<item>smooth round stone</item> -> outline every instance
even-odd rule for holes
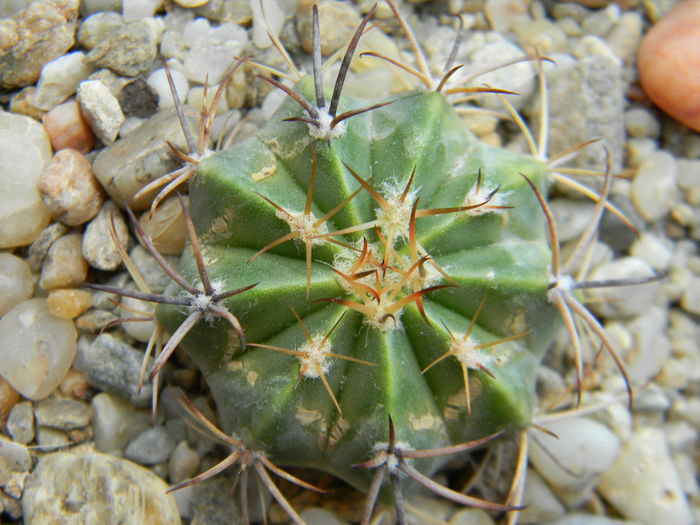
[[[155,70],[148,75],[147,80],[148,85],[157,93],[159,101],[159,108],[164,109],[174,106],[174,102],[166,74],[165,69],[161,68]],[[170,67],[170,72],[177,94],[181,101],[187,98],[189,87],[189,82],[183,72],[177,69]]]
[[[33,400],[39,400],[48,396],[61,382],[75,357],[77,334],[72,322],[51,316],[45,299],[30,299],[14,307],[0,321],[0,372],[11,385],[24,396]]]
[[[177,484],[193,476],[196,472],[198,468],[200,459],[196,451],[190,448],[186,441],[180,441],[173,451],[169,459],[168,468],[169,477],[171,484]]]
[[[81,253],[81,244],[84,237],[80,234],[76,233],[61,237],[52,244],[43,265],[39,285],[44,290],[77,286],[83,283],[87,275],[88,265]]]
[[[48,110],[61,103],[75,93],[78,83],[89,76],[93,69],[90,65],[85,62],[84,52],[78,51],[61,56],[43,66],[33,101],[35,106],[42,110]]]
[[[0,423],[6,420],[11,410],[20,400],[20,395],[4,378],[0,377]]]
[[[589,289],[589,297],[596,299],[591,302],[591,310],[604,317],[631,317],[646,312],[652,305],[661,285],[658,281],[644,284]],[[619,280],[623,282],[627,279],[649,277],[654,275],[653,269],[643,260],[633,257],[624,257],[597,267],[588,277],[588,280],[594,281]]]
[[[675,201],[679,199],[679,191],[677,187],[677,162],[671,154],[665,151],[654,151],[642,160],[632,184],[631,197],[637,211],[646,221],[651,222],[659,220],[670,211]]]
[[[529,468],[527,472],[526,484],[524,490],[522,500],[523,504],[528,506],[525,509],[519,512],[519,522],[522,524],[530,524],[545,523],[565,515],[565,508],[552,492],[542,477],[536,470]]]
[[[347,521],[339,519],[334,513],[327,509],[311,507],[303,510],[300,515],[303,521],[308,525],[348,525]]]
[[[120,301],[125,307],[121,309],[120,318],[125,319],[139,317],[154,317],[155,313],[155,304],[128,297],[123,297]],[[135,322],[126,322],[121,325],[129,335],[138,341],[145,342],[149,341],[155,329],[155,321],[137,321]]]
[[[6,429],[14,441],[24,444],[28,444],[33,440],[35,436],[34,415],[33,406],[30,401],[22,401],[14,406],[10,412],[6,424]]]
[[[174,0],[177,5],[184,8],[191,8],[200,7],[206,5],[210,0]]]
[[[57,317],[68,319],[74,319],[86,311],[92,304],[92,295],[88,292],[84,290],[70,289],[54,289],[49,294],[47,301],[51,314]]]
[[[95,445],[97,449],[104,452],[121,451],[134,438],[149,427],[150,415],[147,410],[138,410],[131,404],[117,396],[103,392],[96,395],[92,401],[93,416],[92,421]]]
[[[51,148],[48,136],[41,125],[30,117],[0,111],[0,178],[0,186],[3,190],[0,194],[0,248],[23,246],[31,243],[48,224],[50,215],[43,203],[36,187],[38,179],[51,158]]]
[[[332,0],[323,2],[318,4],[321,52],[323,56],[328,56],[350,41],[361,20],[360,14],[348,3]],[[301,39],[302,48],[308,53],[312,53],[312,6],[315,2],[307,0],[303,0],[297,3],[296,27]]]
[[[87,426],[92,416],[92,411],[91,406],[82,401],[69,399],[62,399],[53,397],[38,402],[35,407],[35,413],[37,424],[48,427],[55,428],[62,430],[70,430]]]
[[[164,494],[169,487],[162,480],[148,470],[122,459],[93,452],[78,454],[60,452],[43,456],[27,480],[22,500],[25,525],[42,525],[48,523],[92,523],[106,525],[133,523],[155,525],[179,525],[181,521],[173,496]]]
[[[272,46],[272,42],[268,35],[268,31],[277,36],[280,34],[286,18],[284,13],[276,0],[264,0],[264,2],[250,2],[252,13],[253,22],[252,39],[255,46],[260,49],[265,49]],[[263,7],[265,14],[265,18],[263,18]]]
[[[34,287],[34,278],[27,262],[17,256],[7,253],[0,253],[0,317],[4,315],[13,307],[23,301],[29,299],[32,295]]]
[[[123,0],[123,9],[122,13],[125,22],[130,22],[144,18],[151,17],[162,7],[163,0]]]
[[[92,267],[102,270],[115,270],[122,262],[121,256],[110,235],[111,227],[111,218],[114,217],[115,230],[122,247],[126,249],[129,236],[128,228],[120,210],[113,201],[107,200],[96,216],[86,227],[82,244],[82,254]]]
[[[3,436],[0,436],[0,457],[4,460],[11,470],[20,472],[27,471],[31,468],[32,464],[31,456],[27,447],[22,444],[10,440]]]
[[[79,104],[75,100],[71,100],[55,107],[45,114],[43,119],[44,127],[55,150],[70,148],[86,153],[93,149],[94,142],[94,138],[92,130],[80,111]]]
[[[93,173],[90,163],[83,154],[76,150],[66,149],[57,152],[53,157],[39,179],[38,186],[43,202],[55,218],[69,226],[78,226],[93,218],[98,212],[104,200],[103,192]]]
[[[206,80],[211,84],[218,84],[222,79],[225,72],[232,65],[232,56],[238,56],[248,42],[248,34],[240,25],[229,23],[224,23],[212,28],[206,19],[198,18],[184,27],[184,42],[189,46],[184,62],[184,70],[189,80],[203,84]],[[268,10],[268,16],[277,16],[272,11]]]
[[[170,456],[176,445],[172,437],[163,426],[157,426],[146,430],[129,443],[124,452],[125,456],[135,462],[145,465],[154,465],[167,460]]]
[[[54,222],[42,231],[28,249],[28,255],[27,262],[32,272],[36,273],[40,272],[41,268],[50,248],[56,240],[66,234],[69,228],[60,222]]]

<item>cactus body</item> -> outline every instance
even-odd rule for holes
[[[473,137],[441,93],[413,91],[387,106],[347,119],[336,137],[327,141],[312,137],[306,123],[282,121],[302,114],[295,102],[288,99],[258,135],[202,161],[190,189],[191,211],[210,278],[223,291],[258,283],[255,288],[226,300],[226,307],[239,318],[249,345],[242,351],[237,334],[221,319],[199,321],[182,345],[206,376],[216,400],[222,428],[280,465],[313,467],[332,473],[365,490],[371,475],[352,466],[367,460],[376,446],[387,441],[387,419],[392,418],[398,442],[415,449],[434,448],[476,439],[503,428],[524,428],[532,416],[534,373],[540,358],[549,345],[558,322],[546,298],[550,256],[542,213],[523,173],[545,193],[546,169],[540,162],[480,143]],[[162,305],[157,315],[173,331],[188,312]],[[195,263],[186,250],[180,269],[189,282],[198,283]],[[429,476],[445,461],[439,458],[415,460],[415,466]],[[307,99],[313,101],[313,84],[307,77],[295,89]],[[360,225],[369,225],[333,238],[325,234]],[[340,99],[343,111],[361,106],[352,100]],[[322,224],[314,224],[340,204],[344,205]],[[259,252],[287,235],[289,239]],[[310,194],[310,214],[303,214]]]

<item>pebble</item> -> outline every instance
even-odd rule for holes
[[[134,210],[143,210],[149,207],[158,190],[154,191],[135,201],[132,196],[144,186],[159,177],[179,167],[179,161],[175,159],[166,145],[167,140],[177,148],[187,152],[185,139],[174,111],[170,110],[159,112],[125,137],[118,140],[100,152],[95,159],[93,167],[96,176],[104,188],[119,205],[128,205]],[[198,129],[197,123],[199,119],[198,112],[188,110],[186,113],[193,135],[197,137]]]
[[[10,440],[3,436],[0,436],[0,456],[6,463],[10,470],[19,472],[28,471],[32,465],[32,458],[28,448],[24,445]]]
[[[89,50],[96,46],[102,40],[111,36],[124,26],[124,22],[122,16],[117,13],[109,11],[95,13],[83,20],[78,33],[78,41],[81,46]]]
[[[147,465],[153,465],[168,460],[176,445],[173,439],[163,426],[158,426],[147,429],[140,434],[128,444],[124,452],[125,457],[140,464]]]
[[[68,229],[65,225],[59,222],[54,222],[41,232],[30,246],[28,252],[27,262],[30,268],[33,273],[38,273],[41,269],[44,260],[52,244],[59,238],[67,233]]]
[[[631,198],[639,214],[648,222],[654,222],[665,216],[671,209],[678,196],[677,181],[677,164],[674,157],[666,151],[654,151],[644,158],[641,163],[632,184]]]
[[[20,395],[4,378],[0,377],[0,425],[5,422],[11,410],[20,399]]]
[[[44,299],[30,299],[17,305],[0,320],[0,350],[2,354],[0,361],[0,373],[22,395],[33,400],[44,399],[58,386],[70,367],[76,352],[77,333],[72,322],[52,316]]]
[[[349,522],[339,519],[334,513],[329,510],[317,507],[308,507],[299,514],[306,525],[349,525]]]
[[[665,332],[668,321],[668,317],[664,309],[657,306],[651,306],[648,310],[628,323],[627,327],[634,339],[633,350],[625,356],[628,372],[633,383],[638,384],[645,384],[658,374],[665,362],[669,361],[671,354],[671,344]]]
[[[520,524],[538,524],[547,522],[559,518],[565,514],[565,508],[552,492],[542,477],[536,470],[529,468],[527,472],[526,483],[523,494],[522,501],[527,507],[518,514]]]
[[[606,471],[616,458],[620,446],[619,439],[604,425],[588,418],[573,418],[556,421],[545,425],[546,429],[556,434],[558,438],[540,432],[530,451],[530,458],[533,465],[547,482],[560,491],[560,495],[574,496],[590,488],[600,474]]]
[[[78,226],[93,218],[99,211],[104,200],[103,191],[93,174],[91,164],[80,151],[69,149],[64,149],[57,152],[53,157],[39,179],[37,185],[43,201],[54,217],[68,226]]]
[[[122,14],[125,22],[132,22],[144,18],[153,17],[156,12],[163,6],[163,0],[122,0],[123,6]]]
[[[138,383],[143,354],[130,346],[118,340],[111,335],[104,333],[93,340],[84,336],[79,339],[75,361],[73,366],[84,374],[91,385],[106,392],[113,393],[122,397],[139,407],[150,406],[152,391],[151,383],[145,381],[139,393]]]
[[[125,117],[136,117],[140,119],[147,118],[155,114],[158,108],[158,95],[144,79],[139,77],[135,80],[123,86],[119,92],[117,98]]]
[[[116,395],[102,392],[96,395],[92,401],[92,423],[94,435],[95,447],[102,452],[122,451],[129,442],[149,427],[150,415],[146,410],[138,410],[132,405]]]
[[[66,399],[61,399],[52,397],[41,401],[36,404],[34,411],[38,425],[64,430],[70,430],[87,426],[92,416],[92,410],[90,406],[84,402],[78,400]]]
[[[155,304],[128,297],[123,297],[119,302],[125,307],[121,309],[120,319],[127,319],[137,317],[150,317],[152,320],[155,316]],[[122,324],[123,329],[132,337],[138,341],[143,342],[149,342],[156,327],[155,321],[147,321],[126,322]]]
[[[648,137],[657,139],[661,131],[659,122],[650,111],[644,108],[635,107],[625,111],[625,124],[628,135],[635,138]]]
[[[637,63],[642,87],[651,100],[667,113],[695,131],[700,131],[700,80],[695,73],[700,65],[700,52],[697,46],[691,44],[700,38],[700,4],[695,0],[687,0],[682,2],[666,16],[652,27],[644,37],[639,47]]]
[[[528,12],[528,3],[524,0],[486,0],[484,7],[484,12],[493,30],[502,33],[512,29],[516,29],[532,21]]]
[[[158,251],[163,255],[177,255],[181,254],[184,247],[186,236],[186,231],[184,217],[181,204],[177,197],[170,197],[161,203],[152,215],[148,211],[141,215],[139,221],[145,232],[149,235]],[[187,196],[182,196],[186,207],[189,201]]]
[[[546,523],[549,525],[639,525],[641,523],[624,520],[614,519],[603,516],[574,512],[554,521]]]
[[[700,277],[696,276],[692,276],[687,286],[684,290],[681,299],[680,306],[686,311],[696,315],[700,315]]]
[[[49,62],[42,68],[33,101],[34,106],[42,110],[49,110],[61,103],[75,93],[79,82],[91,75],[93,68],[85,60],[85,55],[81,50],[61,56]]]
[[[13,406],[9,414],[6,424],[6,428],[9,434],[16,443],[29,444],[34,440],[35,434],[34,413],[31,401],[22,401]]]
[[[0,194],[0,248],[16,247],[30,244],[46,226],[50,218],[50,214],[43,204],[36,187],[37,181],[51,157],[51,147],[47,135],[42,126],[30,117],[0,111],[0,170],[0,187],[4,189]]]
[[[120,27],[106,38],[101,38],[87,55],[88,62],[100,67],[108,68],[120,75],[131,77],[135,77],[149,70],[157,56],[157,47],[163,31],[162,21],[156,18],[148,18],[132,22]]]
[[[92,150],[94,143],[94,135],[89,125],[81,113],[79,105],[76,100],[71,100],[55,107],[45,114],[43,118],[44,127],[54,149],[59,150],[66,148],[71,148],[83,153],[86,153]]]
[[[34,83],[39,77],[42,66],[54,59],[61,56],[73,46],[78,12],[79,0],[41,0],[31,4],[0,25],[0,88],[12,89]]]
[[[97,215],[87,226],[83,237],[82,254],[92,267],[102,270],[114,270],[119,267],[122,261],[121,257],[110,235],[112,217],[114,218],[115,230],[122,247],[126,249],[128,244],[129,230],[121,212],[113,201],[108,200],[102,207]]]
[[[102,11],[115,12],[121,12],[122,8],[122,0],[82,0],[80,12],[85,18],[91,15]]]
[[[200,7],[206,5],[210,0],[174,0],[177,5],[184,8],[191,8]]]
[[[52,244],[43,265],[39,282],[39,286],[45,290],[78,286],[86,280],[88,265],[81,253],[81,244],[84,237],[80,234],[76,233],[61,237]]]
[[[168,466],[168,471],[170,483],[174,485],[179,483],[191,477],[196,473],[199,466],[199,456],[196,451],[190,448],[186,441],[180,441],[172,452],[169,459]]]
[[[10,100],[9,107],[9,111],[12,113],[28,116],[38,121],[42,120],[45,111],[38,109],[34,104],[34,97],[36,90],[36,86],[27,86],[13,95]]]
[[[68,289],[52,289],[47,298],[47,302],[51,315],[65,319],[74,319],[83,313],[92,306],[92,295],[88,292],[84,290]]]
[[[630,317],[641,314],[649,309],[658,293],[660,286],[660,282],[652,282],[644,284],[620,286],[601,288],[593,288],[589,290],[587,295],[593,299],[590,306],[591,310],[604,317]],[[623,257],[601,265],[594,269],[587,279],[593,281],[621,280],[653,276],[655,272],[647,263],[640,259],[633,257]]]
[[[66,452],[60,452],[42,456],[34,470],[27,480],[22,501],[25,525],[41,525],[47,523],[99,523],[103,525],[115,525],[127,523],[140,523],[152,525],[179,525],[181,521],[174,498],[165,494],[168,488],[164,482],[150,471],[122,459],[94,452],[86,452],[79,455]]]
[[[59,386],[59,391],[64,397],[82,399],[86,398],[88,392],[89,384],[82,373],[74,369],[70,369]]]
[[[269,30],[274,36],[279,36],[285,21],[284,13],[276,0],[264,0],[260,2],[250,2],[250,6],[252,10],[252,19],[253,23],[252,36],[253,44],[259,49],[266,49],[272,46],[272,42],[267,33]],[[263,7],[265,16],[263,18]]]
[[[630,439],[623,446],[615,462],[601,477],[598,489],[602,496],[626,518],[645,524],[672,523],[676,525],[690,525],[694,521],[677,472],[668,451],[668,445],[663,431],[657,428],[643,427],[634,431]]]
[[[8,18],[14,15],[22,10],[28,6],[29,0],[6,0],[0,7],[0,18]]]
[[[562,198],[553,198],[548,203],[554,216],[557,229],[557,234],[560,242],[565,242],[578,239],[585,230],[593,216],[595,204],[590,201],[566,199]]]
[[[631,66],[636,59],[637,53],[642,36],[644,21],[640,13],[633,11],[628,11],[623,13],[618,24],[608,33],[606,40],[610,48],[616,56],[623,60],[626,66]]]
[[[32,274],[28,263],[24,260],[14,255],[7,253],[0,253],[0,318],[4,315],[14,306],[30,298],[33,293],[35,280]]]
[[[495,521],[490,517],[488,513],[480,509],[475,509],[465,508],[456,512],[451,518],[449,522],[450,525],[495,525]]]
[[[668,270],[673,257],[672,246],[669,240],[650,232],[642,232],[639,236],[633,243],[630,249],[630,255],[642,260],[658,272]]]
[[[206,81],[210,84],[218,84],[226,71],[231,65],[234,56],[239,56],[248,42],[247,32],[238,24],[224,23],[213,28],[205,18],[198,18],[185,25],[183,36],[184,44],[189,47],[184,60],[184,70],[188,80],[202,84]],[[275,15],[268,10],[267,12],[270,17]]]
[[[158,100],[158,107],[162,110],[174,106],[174,102],[166,74],[165,69],[161,68],[155,70],[148,75],[147,82],[150,88],[157,94]],[[181,101],[186,100],[189,89],[189,82],[186,76],[181,70],[170,67],[170,71],[177,94]]]
[[[130,255],[134,264],[151,290],[155,293],[162,293],[171,280],[169,276],[164,272],[160,266],[145,248],[138,244],[131,252]],[[170,263],[173,267],[177,267],[179,257],[173,256],[165,256],[166,261]]]
[[[80,83],[77,92],[77,98],[83,115],[97,137],[105,144],[111,144],[117,137],[119,130],[125,119],[118,101],[107,86],[101,80],[89,80]]]
[[[324,57],[333,53],[349,42],[361,21],[361,17],[353,7],[347,3],[332,0],[318,3],[321,53]],[[296,27],[301,40],[301,46],[306,53],[312,53],[312,6],[315,2],[308,0],[304,0],[297,3]]]
[[[77,328],[82,332],[93,333],[101,332],[109,324],[117,320],[117,316],[112,311],[108,311],[97,309],[91,309],[76,319],[75,323]]]

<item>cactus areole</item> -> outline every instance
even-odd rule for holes
[[[365,461],[388,440],[388,417],[393,421],[396,442],[404,449],[430,449],[461,443],[501,430],[527,427],[532,416],[535,370],[559,323],[547,300],[550,254],[543,215],[524,175],[545,194],[547,168],[538,161],[480,143],[465,126],[441,92],[407,92],[388,105],[346,119],[323,138],[309,122],[287,120],[306,116],[296,102],[288,98],[259,134],[202,161],[190,188],[191,212],[210,279],[215,289],[231,290],[257,283],[255,287],[224,302],[240,322],[247,342],[245,349],[231,325],[220,318],[199,321],[181,345],[205,374],[216,401],[223,430],[280,465],[314,467],[334,474],[365,491],[372,474],[354,466]],[[186,308],[160,305],[157,316],[173,332],[188,314]],[[180,269],[193,284],[200,283],[192,251],[186,250]],[[416,468],[430,476],[446,461],[442,458],[412,460]],[[294,90],[307,100],[313,100],[313,81],[305,77]],[[340,98],[341,111],[367,106],[368,102]]]

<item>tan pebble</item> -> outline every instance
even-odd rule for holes
[[[207,4],[210,0],[174,0],[177,5],[184,8],[193,8],[202,6]]]
[[[76,286],[82,283],[87,275],[88,265],[81,253],[82,234],[70,234],[56,240],[51,246],[43,265],[39,284],[42,289],[47,290]]]
[[[31,117],[41,122],[43,115],[47,112],[36,107],[33,102],[36,89],[34,86],[28,86],[20,91],[11,98],[9,108],[10,112]]]
[[[83,153],[87,153],[93,148],[94,142],[94,135],[89,125],[82,115],[79,108],[77,101],[71,100],[55,107],[44,115],[43,121],[45,129],[55,150],[69,148],[77,150]]]
[[[0,377],[0,425],[4,425],[8,415],[13,406],[20,401],[20,395],[4,378]]]
[[[70,289],[55,289],[50,292],[47,300],[50,313],[55,316],[66,319],[74,319],[86,311],[92,304],[92,295],[88,292],[84,290]]]
[[[152,215],[147,211],[140,217],[139,221],[146,233],[149,235],[159,252],[164,255],[177,255],[181,254],[184,247],[185,239],[185,223],[181,205],[177,197],[171,197],[163,202],[155,211]],[[186,206],[187,204],[187,197],[183,197]]]
[[[78,226],[93,218],[100,210],[104,197],[101,187],[94,176],[89,162],[81,152],[71,149],[63,149],[56,153],[38,180],[38,188],[44,203],[56,219],[70,226]]]
[[[89,388],[89,384],[84,374],[76,369],[70,369],[59,386],[59,390],[61,394],[67,397],[79,399],[84,399]]]

